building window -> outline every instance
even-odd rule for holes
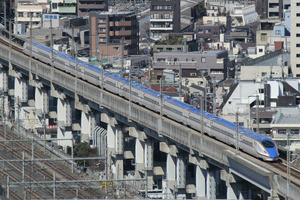
[[[280,35],[281,33],[281,31],[280,30],[276,30],[275,33],[276,35]]]
[[[259,89],[259,93],[264,93],[264,89]],[[264,72],[261,74],[265,73],[266,76],[268,74]]]
[[[59,4],[55,3],[52,3],[52,9],[57,9],[57,5]]]
[[[217,36],[219,34],[216,32],[214,32],[214,36]]]
[[[201,29],[199,29],[199,33],[203,33],[203,30]]]
[[[106,29],[104,28],[100,28],[100,32],[106,32]]]
[[[119,47],[113,47],[114,52],[115,51],[118,51],[119,49]]]
[[[296,54],[296,57],[300,57],[300,54]]]
[[[299,27],[300,27],[300,23],[296,23],[296,26]]]
[[[205,57],[201,57],[201,63],[205,63],[206,62],[206,58]]]
[[[296,37],[300,37],[300,34],[296,34]]]
[[[106,19],[105,18],[101,18],[100,17],[99,22],[106,22]]]
[[[260,54],[262,51],[263,53],[263,49],[259,49]]]
[[[207,24],[212,24],[212,20],[207,20]]]
[[[164,19],[170,19],[170,14],[164,14]]]
[[[300,64],[297,64],[296,67],[299,68],[300,68]]]
[[[296,44],[296,47],[300,47],[300,44]]]
[[[158,15],[157,13],[153,15],[154,20],[155,19],[159,19],[159,13]]]
[[[300,6],[300,3],[296,3],[297,6]]]
[[[157,61],[160,62],[165,62],[167,60],[164,58],[158,58]]]
[[[196,77],[197,75],[197,73],[190,73],[191,78],[192,77]]]
[[[267,41],[267,34],[265,33],[261,33],[261,41]]]
[[[18,17],[23,17],[24,15],[24,13],[23,12],[19,12],[18,15]]]
[[[300,13],[297,13],[296,16],[299,17],[300,17]]]

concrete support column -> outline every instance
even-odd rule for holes
[[[121,179],[123,178],[124,170],[123,170],[124,148],[124,138],[123,133],[121,127],[119,127],[117,122],[115,118],[109,116],[105,113],[101,113],[101,121],[107,123],[107,162],[108,178]]]
[[[199,166],[197,165],[195,166],[196,168],[196,197],[199,198],[204,198],[206,195],[206,171]]]
[[[1,111],[1,115],[3,114],[3,117],[8,117],[10,111],[9,107],[8,96],[7,91],[8,93],[8,73],[3,68],[2,70],[2,66],[0,63],[0,90],[1,94],[0,98],[1,102],[0,103]],[[2,112],[3,109],[3,113]]]
[[[145,153],[144,146],[145,148],[144,142],[140,141],[139,139],[135,139],[135,172],[136,178],[142,178],[141,173],[144,173],[144,157]]]
[[[40,122],[39,123],[35,123],[35,128],[45,128],[43,127],[49,125],[49,118],[47,117],[49,112],[49,97],[46,89],[41,89],[41,87],[35,87],[35,99],[34,103],[35,109],[35,115],[36,121]]]
[[[8,90],[8,75],[7,70],[6,72],[3,68],[2,70],[2,66],[0,63],[0,91],[7,92]]]
[[[145,174],[147,177],[147,189],[152,190],[153,188],[154,181],[153,176],[153,150],[153,141],[151,140],[147,140],[144,144],[144,164]]]
[[[235,184],[229,184],[227,187],[227,199],[233,199],[231,200],[238,199],[238,192]]]
[[[207,199],[216,199],[216,186],[215,171],[208,170],[207,173],[206,183],[207,193]]]
[[[35,87],[35,108],[36,110],[40,110],[42,114],[43,113],[48,114],[49,112],[49,98],[48,93],[46,89],[42,89],[37,87]]]
[[[116,128],[115,139],[115,151],[116,155],[115,160],[116,173],[114,177],[116,179],[123,179],[124,170],[123,168],[124,150],[124,136],[121,128],[119,127]]]
[[[177,187],[176,196],[177,199],[185,199],[186,197],[186,189],[185,191],[186,185],[186,163],[184,158],[180,157],[177,158],[176,169],[176,183]]]
[[[112,157],[115,153],[115,127],[110,124],[107,124],[107,166],[108,164],[107,168],[108,178],[112,178],[113,170],[114,169],[113,164]]]
[[[15,77],[15,83],[14,94],[15,118],[16,122],[17,120],[21,121],[23,115],[21,103],[29,101],[28,100],[28,87],[27,83],[25,79]]]
[[[72,115],[71,106],[70,102],[62,99],[57,98],[57,122],[58,126],[57,131],[57,138],[60,139],[72,139],[73,137],[71,128],[72,122]],[[62,140],[57,143],[65,148],[68,146],[72,146],[72,140]]]
[[[163,194],[163,198],[166,199],[171,199],[175,198],[174,194],[176,185],[176,166],[175,157],[170,154],[167,154],[166,171],[166,179],[163,180],[162,184]]]
[[[83,142],[85,142],[89,143],[89,141],[91,133],[90,134],[91,130],[90,116],[89,114],[84,112],[85,111],[81,111],[81,141]]]

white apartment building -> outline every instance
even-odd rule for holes
[[[291,0],[291,41],[293,41],[291,44],[291,67],[292,73],[294,77],[300,77],[300,0]]]
[[[15,8],[15,16],[14,33],[17,34],[25,34],[26,30],[29,26],[30,25],[30,21],[32,21],[32,27],[35,28],[41,27],[42,18],[42,14],[48,12],[49,8],[49,1],[47,0],[37,0],[35,1],[18,1]]]

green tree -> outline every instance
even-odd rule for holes
[[[195,19],[200,19],[204,16],[206,15],[206,9],[204,5],[204,2],[199,2],[195,7],[194,11],[194,15]]]
[[[79,143],[75,146],[74,151],[74,157],[78,157],[82,158],[89,157],[91,153],[92,150],[88,143],[84,142],[80,142],[82,143]],[[84,164],[84,160],[78,160],[76,161],[79,166],[83,166]],[[86,166],[90,165],[88,164],[90,163],[86,162]]]

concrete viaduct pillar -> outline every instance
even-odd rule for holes
[[[62,145],[66,152],[66,150],[67,146],[71,147],[73,145],[72,138],[73,140],[72,129],[72,113],[71,102],[65,95],[62,91],[59,91],[55,89],[53,85],[51,85],[51,96],[56,97],[57,99],[57,139],[71,139],[69,140],[58,140],[58,145]]]
[[[14,97],[15,115],[15,121],[21,121],[23,118],[24,113],[23,112],[22,104],[28,101],[28,85],[26,79],[22,78],[21,72],[20,74],[18,71],[16,78],[15,76],[14,85]]]
[[[135,138],[135,153],[134,157],[135,161],[135,178],[142,178],[147,177],[147,181],[146,186],[148,190],[152,190],[153,188],[154,181],[153,180],[153,142],[150,137],[149,139],[147,136],[144,131],[137,130],[136,127],[129,127],[129,134],[130,136]]]
[[[81,136],[81,141],[89,143],[89,140],[93,139],[93,131],[96,125],[96,120],[94,115],[90,107],[87,103],[82,100],[81,101],[79,97],[76,93],[75,95],[75,109],[80,110],[81,112],[80,130]]]
[[[225,181],[227,188],[227,194],[226,198],[229,199],[237,199],[241,200],[246,199],[252,199],[252,192],[250,188],[249,190],[249,184],[236,176],[230,173],[229,173],[225,170],[221,170],[221,172],[220,179]],[[247,188],[246,190],[244,189]]]
[[[6,70],[4,70],[2,65],[0,63],[0,93],[1,91],[0,98],[0,104],[1,116],[5,117],[7,120],[7,118],[9,115],[10,110],[9,106],[8,95],[8,74]]]
[[[195,196],[198,198],[204,198],[208,197],[207,192],[207,187],[211,187],[209,183],[208,185],[206,181],[209,176],[207,170],[209,166],[205,159],[202,158],[198,156],[189,154],[189,163],[191,163],[195,165]]]
[[[166,179],[162,180],[162,184],[163,198],[169,199],[170,198],[185,198],[186,196],[185,192],[186,178],[186,166],[185,159],[179,155],[178,154],[178,150],[176,146],[177,145],[170,145],[164,142],[160,142],[160,151],[161,151],[167,154],[166,163]]]
[[[124,173],[123,169],[124,149],[124,138],[121,126],[114,117],[112,117],[105,113],[101,113],[101,121],[105,123],[107,123],[107,158],[108,172],[108,176],[109,178],[118,179],[123,179],[123,175]]]

